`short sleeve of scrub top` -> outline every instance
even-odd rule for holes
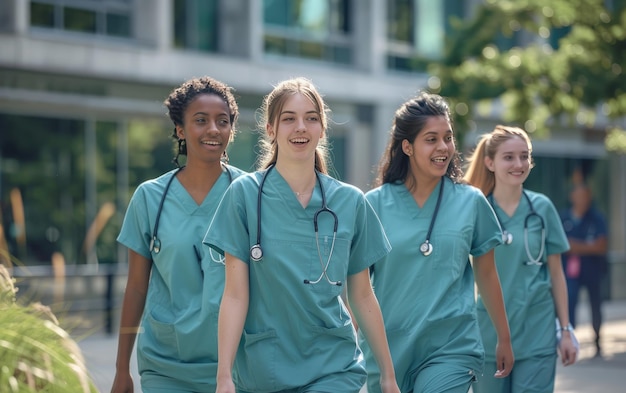
[[[169,181],[176,171],[171,171],[155,179],[144,182],[138,186],[131,198],[126,211],[121,229],[117,239],[120,244],[151,260],[150,244],[158,207],[162,196]]]
[[[476,229],[474,233],[474,239],[470,253],[474,256],[481,256],[500,244],[501,244],[501,239],[494,235],[494,229],[496,229],[496,234],[501,234],[501,229],[494,212],[491,206],[487,200],[478,189],[471,187],[475,193],[479,192],[473,199],[475,208],[477,212],[476,219]]]
[[[214,215],[202,242],[222,254],[228,253],[248,264],[251,245],[248,241],[251,236],[248,224],[251,220],[249,216],[258,217],[258,210],[252,213],[247,211],[248,206],[253,206],[250,201],[250,197],[253,193],[256,199],[262,173],[253,173],[237,178],[225,192]],[[221,226],[220,223],[229,223]]]

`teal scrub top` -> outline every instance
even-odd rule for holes
[[[453,363],[475,372],[482,370],[484,352],[476,319],[473,271],[469,259],[469,255],[481,256],[502,242],[500,227],[488,202],[479,190],[471,186],[453,183],[448,177],[444,177],[443,195],[430,240],[433,247],[432,255],[424,256],[418,248],[425,241],[441,188],[437,185],[421,209],[403,183],[385,184],[365,194],[379,216],[393,249],[383,261],[373,266],[372,283],[382,311],[397,380],[401,391],[412,390],[417,373],[429,364],[444,362]],[[362,344],[368,372],[368,385],[377,386],[379,372],[369,346],[363,340]]]
[[[161,251],[157,254],[149,250],[150,243],[160,202],[168,181],[174,176],[175,170],[139,185],[131,199],[117,240],[126,247],[153,261],[147,296],[141,323],[142,329],[137,339],[137,359],[142,386],[162,386],[159,378],[164,377],[187,383],[197,383],[205,389],[207,383],[214,387],[217,368],[217,316],[224,283],[223,264],[216,268],[208,256],[208,249],[202,249],[202,239],[223,194],[230,183],[229,174],[234,179],[245,172],[228,165],[228,172],[222,173],[202,203],[198,205],[178,180],[174,178],[166,195],[159,221],[158,236],[161,242]],[[194,249],[195,245],[201,257],[201,263]]]
[[[557,211],[551,201],[543,194],[524,190],[532,204],[532,208],[525,197],[522,197],[512,217],[507,216],[491,196],[488,197],[504,229],[512,234],[514,240],[510,245],[502,244],[495,249],[496,264],[501,284],[511,333],[512,345],[516,360],[521,360],[534,356],[543,356],[555,353],[556,342],[555,331],[555,307],[552,291],[551,279],[547,262],[548,255],[564,253],[570,248]],[[482,335],[486,348],[486,359],[495,360],[496,333],[480,296],[478,302],[478,316]],[[541,233],[541,220],[530,214],[532,209],[543,218],[545,229],[544,253],[540,256],[542,238]],[[528,216],[528,243],[529,257],[525,246],[524,223]],[[526,265],[525,262],[539,258],[544,265]]]
[[[233,370],[233,378],[238,388],[247,391],[270,392],[304,386],[319,378],[341,373],[358,373],[364,379],[365,372],[362,357],[348,311],[340,296],[348,276],[362,271],[385,256],[390,250],[389,242],[375,213],[359,189],[322,174],[320,180],[324,189],[327,207],[337,215],[338,228],[333,248],[333,216],[326,211],[318,215],[318,242],[314,230],[314,216],[322,207],[322,196],[318,183],[307,207],[303,208],[285,180],[277,170],[269,170],[262,190],[261,211],[261,244],[264,255],[262,261],[250,261],[250,249],[257,241],[257,221],[259,216],[258,193],[260,184],[266,170],[237,178],[226,193],[203,242],[221,252],[229,253],[249,265],[249,308]],[[330,256],[327,272],[329,280],[342,282],[343,286],[331,285],[324,276],[318,284],[304,284],[305,279],[313,281],[318,279]],[[229,222],[228,226],[219,225],[223,222]]]

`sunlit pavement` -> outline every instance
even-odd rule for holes
[[[567,367],[557,366],[555,393],[621,393],[626,392],[626,300],[605,302],[603,309],[605,320],[602,329],[602,339],[601,343],[603,354],[601,358],[595,358],[595,347],[593,337],[593,331],[589,322],[588,305],[583,303],[580,307],[578,319],[582,323],[576,328],[576,333],[581,345],[579,360],[575,365]],[[117,347],[117,339],[115,335],[109,336],[99,331],[82,337],[75,337],[83,352],[88,368],[95,383],[101,393],[106,393],[110,391],[115,372],[115,362]],[[135,356],[133,355],[131,371],[135,380],[135,393],[141,393],[137,371]],[[362,393],[366,392],[365,388]]]
[[[602,327],[601,337],[602,357],[594,357],[595,353],[594,334],[590,325],[586,324],[576,329],[576,333],[581,345],[580,355],[577,364],[568,367],[558,366],[555,391],[561,393],[603,392],[608,393],[626,392],[626,314],[623,315],[621,320],[607,321]]]

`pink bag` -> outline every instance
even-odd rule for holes
[[[580,258],[576,255],[570,255],[567,260],[566,265],[566,274],[567,278],[575,279],[579,277],[580,274],[581,264]]]

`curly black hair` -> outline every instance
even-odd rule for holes
[[[224,83],[207,76],[189,79],[172,91],[164,102],[168,110],[168,114],[175,126],[182,126],[184,121],[184,114],[189,104],[200,94],[213,94],[223,98],[229,109],[230,115],[230,121],[232,125],[232,134],[234,135],[236,131],[235,125],[239,115],[239,111],[237,103],[233,94],[233,89]],[[178,146],[177,153],[174,162],[177,163],[178,155],[186,155],[187,153],[185,141],[178,138],[175,127],[171,137],[177,142]]]

